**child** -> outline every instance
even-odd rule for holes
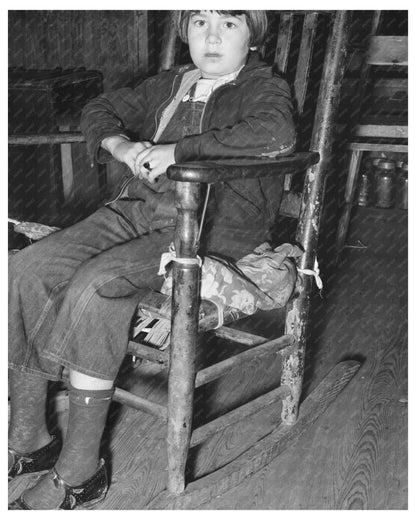
[[[180,11],[177,22],[179,35],[189,46],[193,64],[164,72],[143,82],[134,90],[126,88],[91,101],[84,109],[81,124],[89,151],[96,161],[105,162],[114,158],[128,166],[128,174],[122,190],[111,202],[80,223],[46,238],[23,250],[13,257],[10,268],[9,348],[11,416],[9,430],[9,476],[51,470],[11,505],[11,509],[72,509],[78,506],[87,506],[105,497],[108,484],[104,462],[99,460],[99,447],[113,391],[114,381],[127,349],[130,325],[143,289],[160,287],[161,282],[156,275],[161,255],[172,241],[176,212],[173,202],[173,183],[164,175],[169,165],[186,161],[251,156],[267,157],[290,153],[294,149],[295,137],[289,89],[285,81],[259,60],[257,51],[266,36],[267,20],[265,11]],[[211,197],[206,227],[208,232],[202,249],[236,258],[249,252],[265,239],[280,203],[282,179],[274,178],[217,183]],[[62,445],[48,433],[45,420],[47,381],[61,379],[63,366],[70,370],[68,431]]]

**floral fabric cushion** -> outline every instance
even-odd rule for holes
[[[273,249],[267,241],[256,248],[252,253],[245,256],[237,262],[237,267],[263,292],[269,296],[269,300],[259,302],[259,309],[264,310],[270,310],[274,308],[280,308],[285,306],[292,294],[296,284],[297,274],[296,260],[302,256],[302,250],[297,246],[286,243],[274,249]]]
[[[210,256],[206,256],[203,261],[201,271],[201,283],[200,294],[202,299],[210,300],[220,307],[229,306],[240,310],[246,314],[253,314],[257,309],[266,310],[282,307],[286,304],[293,292],[296,283],[297,275],[296,265],[293,259],[300,257],[302,253],[299,247],[287,243],[273,250],[267,242],[258,247],[250,254],[240,259],[235,266],[221,258]],[[165,294],[171,294],[172,277],[169,275],[160,291]]]
[[[259,288],[235,266],[222,259],[210,256],[205,257],[202,265],[201,286],[201,298],[211,301],[218,306],[229,306],[240,310],[246,314],[253,314],[259,307],[272,305],[272,299]]]

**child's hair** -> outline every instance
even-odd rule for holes
[[[249,47],[258,47],[263,44],[267,31],[268,24],[266,11],[262,10],[215,10],[221,15],[227,15],[238,16],[245,15],[248,28],[250,32],[250,38]],[[179,11],[178,15],[176,18],[176,26],[180,37],[183,42],[188,43],[188,36],[187,38],[189,20],[192,15],[201,12],[197,10],[189,10],[185,11]]]

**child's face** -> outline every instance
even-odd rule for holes
[[[188,27],[188,38],[190,53],[194,64],[198,67],[205,78],[217,78],[236,71],[245,64],[249,50],[250,34],[245,15],[232,16],[208,11],[202,11],[191,16]]]

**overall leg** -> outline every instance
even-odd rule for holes
[[[27,472],[33,473],[50,469],[57,460],[60,450],[60,442],[58,438],[52,438],[47,427],[45,413],[48,381],[32,374],[27,374],[9,369],[9,385],[11,414],[9,426],[8,475],[10,479]]]
[[[130,323],[136,309],[141,288],[159,287],[163,281],[157,275],[161,252],[165,251],[172,238],[170,233],[154,232],[111,249],[91,259],[79,268],[69,284],[47,346],[40,355],[49,358],[71,369],[70,403],[68,429],[61,453],[54,469],[31,489],[25,492],[23,499],[28,506],[35,509],[46,509],[59,507],[65,495],[63,487],[56,486],[56,471],[69,485],[77,487],[101,474],[104,469],[99,459],[99,447],[113,390],[113,382],[126,352],[129,338]]]
[[[69,282],[77,270],[84,262],[117,245],[130,241],[146,230],[136,230],[122,217],[108,208],[102,208],[83,221],[58,233],[53,234],[12,256],[9,265],[9,367],[16,370],[23,370],[48,379],[60,379],[59,367],[45,366],[39,354],[46,343],[53,328]]]
[[[78,267],[89,258],[108,248],[137,236],[137,231],[126,221],[116,213],[106,208],[102,208],[90,217],[76,225],[53,235],[23,250],[12,257],[9,267],[9,361],[11,370],[9,372],[11,411],[9,430],[9,446],[14,452],[9,453],[9,465],[16,460],[16,453],[30,455],[35,451],[44,447],[49,452],[38,454],[35,466],[39,466],[39,456],[43,461],[49,456],[52,465],[55,461],[59,446],[53,445],[53,454],[47,446],[51,439],[46,426],[45,407],[47,388],[47,379],[59,379],[60,367],[54,367],[51,373],[42,364],[39,352],[47,342],[48,331],[52,328],[68,283]],[[34,464],[25,462],[25,471],[32,471]],[[16,465],[12,474],[22,470],[21,466]]]
[[[54,363],[95,378],[114,381],[127,349],[132,322],[140,298],[150,289],[159,290],[163,282],[163,277],[157,275],[161,254],[166,251],[172,240],[172,231],[163,232],[155,231],[104,252],[84,263],[76,272],[68,286],[46,346],[40,351],[40,357],[47,363]]]

